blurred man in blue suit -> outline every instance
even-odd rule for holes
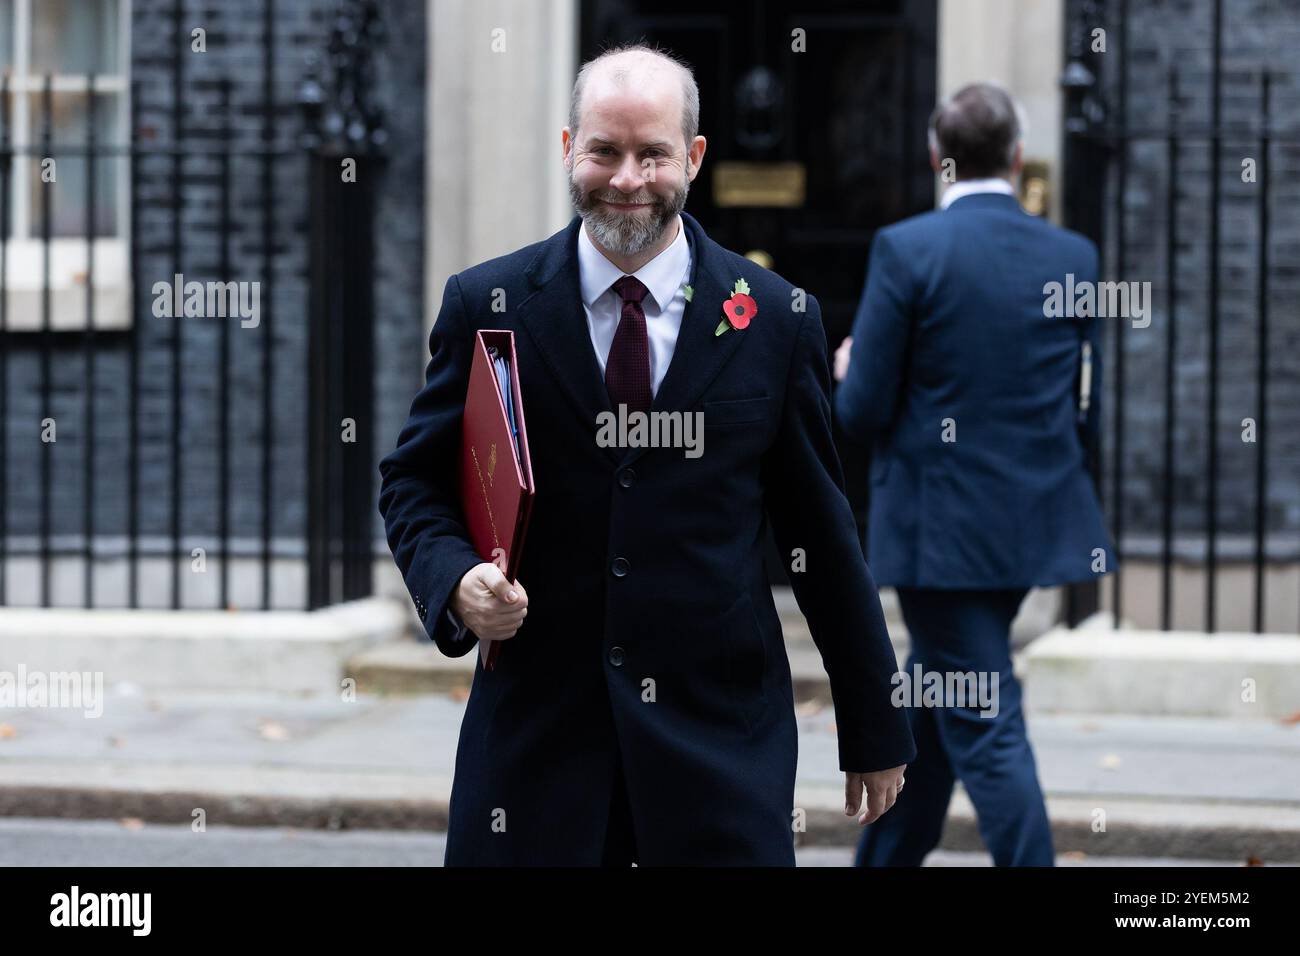
[[[1092,241],[1022,211],[1012,185],[1022,166],[1021,126],[1016,105],[1005,91],[989,83],[963,88],[936,110],[931,122],[931,164],[947,184],[940,209],[881,229],[872,243],[866,287],[850,337],[837,353],[835,410],[846,436],[872,445],[868,557],[879,584],[895,586],[912,643],[903,686],[922,675],[941,675],[944,687],[959,687],[956,675],[977,676],[995,690],[995,705],[982,707],[951,694],[917,707],[915,693],[901,685],[895,701],[907,706],[918,753],[894,811],[867,827],[858,850],[858,865],[919,865],[939,841],[955,779],[961,781],[977,812],[980,831],[996,865],[1054,865],[1053,841],[1011,660],[1010,625],[1029,588],[1087,580],[1112,569],[1113,553],[1086,464],[1086,450],[1097,427],[1100,370],[1096,317],[1049,317],[1045,304],[1050,284],[1097,282],[1098,252]]]

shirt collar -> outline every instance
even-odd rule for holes
[[[941,209],[946,209],[955,201],[965,196],[980,193],[1000,193],[1005,195],[1014,196],[1014,190],[1010,183],[1004,179],[995,177],[958,181],[948,186],[941,197],[940,204]]]
[[[677,235],[668,247],[632,274],[644,284],[660,311],[667,308],[688,274],[690,263],[690,248],[687,240],[685,223],[677,216]],[[624,273],[600,252],[588,236],[584,223],[579,227],[578,250],[581,295],[584,303],[590,308]]]

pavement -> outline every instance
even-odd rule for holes
[[[290,827],[232,827],[217,825],[198,832],[187,824],[143,824],[137,821],[90,821],[17,818],[0,820],[0,868],[34,864],[57,867],[118,866],[262,867],[341,866],[441,867],[447,839],[444,832],[377,830],[309,830]],[[1057,865],[1067,867],[1125,866],[1236,866],[1229,862],[1179,859],[1092,857],[1061,855]],[[797,867],[848,867],[853,863],[852,846],[802,846],[796,850]],[[979,867],[992,865],[987,853],[935,850],[924,863],[928,867]]]
[[[118,821],[115,826],[182,825],[182,829],[267,827],[322,831],[419,831],[427,835],[445,830],[456,743],[465,706],[463,685],[430,694],[276,695],[263,692],[144,692],[130,685],[106,686],[102,716],[89,718],[81,710],[42,708],[0,710],[0,818]],[[1300,727],[1286,722],[1033,713],[1029,725],[1061,862],[1121,865],[1136,860],[1300,863]],[[801,859],[834,866],[849,862],[859,829],[842,814],[843,779],[837,768],[833,713],[815,697],[797,705],[800,742],[796,804],[807,811],[807,831],[798,835]],[[941,848],[958,860],[985,861],[971,806],[960,791],[955,795]],[[0,863],[8,862],[18,831],[0,827]],[[29,838],[24,856],[39,864],[43,843]]]

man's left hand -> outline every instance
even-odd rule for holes
[[[867,808],[858,819],[859,825],[866,825],[878,819],[893,806],[904,784],[903,774],[907,764],[886,770],[864,773],[846,772],[846,801],[845,814],[850,816],[858,813],[861,807],[863,789],[867,794]]]

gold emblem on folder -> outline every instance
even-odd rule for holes
[[[497,459],[497,450],[496,443],[492,442],[489,447],[489,455],[487,465],[487,473],[489,485],[494,485],[493,477]]]

